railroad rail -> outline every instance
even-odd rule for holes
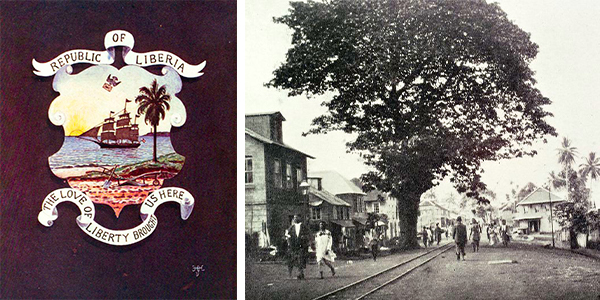
[[[448,243],[412,257],[386,269],[337,289],[315,298],[312,300],[331,299],[363,299],[382,288],[387,286],[405,276],[414,270],[424,265],[438,256],[455,247],[453,243]],[[409,263],[421,259],[414,265]]]

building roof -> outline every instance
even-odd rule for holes
[[[246,117],[259,116],[277,115],[277,117],[281,118],[282,121],[286,121],[286,120],[281,113],[282,112],[277,111],[273,111],[271,112],[253,113],[249,114],[245,114]]]
[[[498,208],[498,211],[502,211],[507,210],[512,208],[513,201],[512,203],[512,201],[508,201],[504,203]]]
[[[516,206],[536,204],[547,203],[564,202],[564,199],[561,197],[551,193],[551,192],[541,187],[539,187],[525,197],[520,202],[516,204]]]
[[[332,223],[339,225],[343,227],[355,227],[352,221],[353,220],[342,219],[340,220],[331,220]]]
[[[338,206],[345,206],[349,207],[352,206],[345,201],[337,197],[331,193],[325,190],[319,190],[312,187],[309,188],[309,193],[315,196],[318,200],[311,201],[311,205],[316,202],[323,201],[330,203],[331,205]]]
[[[366,195],[360,188],[337,172],[335,171],[319,171],[315,172],[309,172],[308,178],[318,177],[323,179],[321,181],[323,189],[328,191],[335,195],[347,194],[351,194]]]
[[[386,200],[386,194],[378,190],[373,190],[369,192],[368,192],[365,197],[364,200],[366,202],[375,202],[383,200]]]
[[[250,129],[246,128],[245,129],[245,134],[257,140],[266,144],[276,145],[285,148],[302,154],[310,158],[314,159],[315,157],[293,148],[289,146],[275,141],[261,135]]]
[[[420,202],[419,207],[426,207],[430,206],[432,207],[441,209],[449,212],[454,214],[458,214],[457,213],[437,203],[436,201],[432,200],[425,200]]]

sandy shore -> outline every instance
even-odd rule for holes
[[[84,175],[88,172],[93,171],[98,171],[102,172],[104,169],[101,167],[69,167],[65,168],[51,168],[52,171],[57,177],[65,179],[73,177],[79,177]],[[108,169],[112,166],[107,166]]]

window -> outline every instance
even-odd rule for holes
[[[252,156],[246,156],[245,161],[245,182],[246,184],[253,183],[253,169]]]
[[[345,219],[350,219],[350,210],[347,206],[345,209],[346,214]]]
[[[333,212],[333,219],[338,219],[338,207],[334,207]]]
[[[378,202],[374,202],[373,205],[374,213],[379,213],[380,211],[380,204]]]
[[[298,188],[301,183],[303,179],[303,175],[302,170],[301,168],[297,168],[296,171],[296,185]]]
[[[291,189],[293,188],[292,173],[292,167],[290,163],[286,164],[286,188]]]
[[[276,159],[274,161],[274,183],[275,187],[277,187],[281,188],[282,186],[282,182],[281,165],[280,160]]]
[[[311,219],[316,220],[320,220],[321,218],[321,211],[320,207],[311,207],[310,216],[311,214]]]

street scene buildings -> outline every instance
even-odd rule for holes
[[[600,296],[600,261],[600,157],[600,139],[591,132],[600,126],[596,95],[600,93],[600,56],[589,53],[600,41],[597,35],[599,4],[567,6],[559,2],[465,1],[299,1],[280,3],[258,0],[246,7],[245,215],[246,299],[402,298],[410,290],[415,299],[587,298]],[[348,290],[344,287],[364,281],[382,291]],[[548,291],[560,285],[560,292]]]

